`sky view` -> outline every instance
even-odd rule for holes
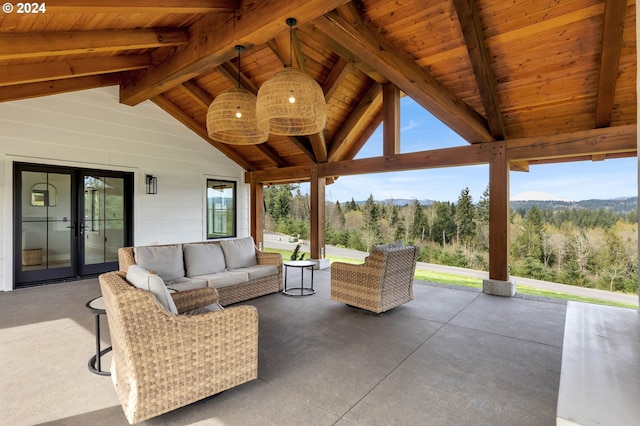
[[[412,199],[456,202],[462,190],[468,186],[474,202],[478,201],[487,186],[489,177],[489,165],[472,166],[340,177],[335,183],[326,187],[326,200],[332,202],[339,201],[343,203],[351,200],[364,201],[372,194],[375,200],[407,198]],[[587,161],[531,166],[528,173],[510,172],[510,193],[512,198],[529,191],[541,191],[566,200],[605,199],[637,196],[637,157],[593,162]],[[401,100],[401,153],[466,145],[465,141],[409,98],[404,96]],[[355,158],[382,156],[382,126],[380,126]],[[308,183],[300,187],[303,193],[308,193]]]

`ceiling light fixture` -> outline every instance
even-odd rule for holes
[[[309,135],[321,132],[325,128],[327,111],[323,91],[317,82],[307,74],[292,67],[293,37],[293,28],[297,23],[296,18],[289,18],[285,21],[290,28],[290,61],[289,66],[276,73],[263,84],[258,91],[256,109],[258,124],[259,128],[273,134],[291,136]]]
[[[238,53],[238,87],[227,90],[216,97],[210,105],[207,112],[206,121],[208,134],[211,139],[228,144],[243,145],[250,145],[264,143],[268,138],[268,132],[262,130],[257,126],[256,107],[256,96],[247,90],[241,87],[240,54],[245,48],[237,44],[234,48]]]

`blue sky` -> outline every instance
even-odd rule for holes
[[[371,193],[376,200],[405,198],[455,202],[463,189],[468,186],[473,199],[477,203],[488,183],[489,165],[472,166],[340,177],[335,183],[326,187],[326,201],[350,201],[352,197],[357,201],[365,200]],[[531,166],[529,172],[510,172],[510,192],[512,197],[527,191],[542,191],[567,200],[602,199],[637,196],[637,157],[596,162],[587,161]],[[404,96],[401,100],[401,153],[467,145],[465,141],[409,98]],[[355,158],[375,157],[382,155],[382,126],[380,126]],[[302,192],[308,192],[308,184],[300,188]]]

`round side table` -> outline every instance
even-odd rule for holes
[[[298,260],[290,261],[283,262],[285,269],[284,289],[283,294],[290,296],[307,296],[315,294],[315,290],[313,287],[313,273],[316,263],[312,261]],[[300,287],[287,287],[287,273],[289,267],[300,268],[301,270]],[[308,268],[311,270],[311,278],[310,287],[304,287],[303,281],[304,279],[304,270]]]
[[[112,374],[108,371],[103,371],[101,367],[101,357],[112,350],[111,346],[101,350],[100,327],[100,316],[106,314],[103,297],[99,296],[87,302],[86,305],[90,312],[94,314],[95,318],[96,340],[96,354],[89,359],[88,368],[90,372],[100,375],[107,376]]]

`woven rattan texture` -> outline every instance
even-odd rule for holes
[[[105,303],[113,351],[112,379],[127,420],[132,424],[170,411],[257,378],[258,344],[258,311],[253,306],[239,306],[195,316],[172,315],[161,307],[150,292],[134,288],[126,282],[119,271],[100,275],[99,280]]]
[[[253,280],[246,283],[224,287],[217,289],[219,297],[218,303],[224,306],[242,301],[249,300],[253,298],[281,291],[283,287],[282,256],[278,253],[263,252],[256,249],[256,258],[259,265],[274,265],[278,266],[278,275],[271,276]],[[123,247],[118,250],[119,267],[120,271],[126,272],[129,266],[135,264],[134,247]],[[216,241],[207,241],[205,242],[189,243],[192,244],[220,244]]]
[[[413,300],[413,281],[417,258],[417,249],[413,245],[400,248],[391,248],[387,250],[374,250],[365,260],[364,264],[356,265],[338,262],[331,263],[331,299],[377,313],[385,312],[395,307]]]

